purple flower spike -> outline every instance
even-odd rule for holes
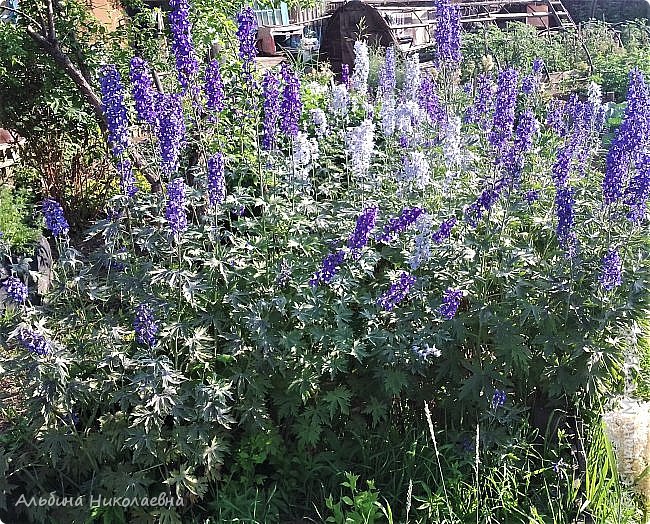
[[[239,56],[243,63],[242,67],[245,79],[250,83],[252,80],[252,74],[255,67],[255,60],[257,56],[257,49],[256,45],[257,39],[257,31],[258,27],[254,11],[251,7],[246,7],[237,17],[238,28],[237,32],[237,36],[239,40]]]
[[[492,130],[489,136],[489,142],[496,150],[503,150],[506,144],[511,137],[515,118],[515,113],[517,98],[517,92],[518,72],[511,68],[503,71],[499,74],[495,109],[493,119]]]
[[[422,208],[416,207],[412,208],[404,208],[397,217],[391,218],[388,223],[384,227],[382,233],[376,237],[376,241],[387,243],[395,239],[400,233],[404,231],[410,226],[425,212]]]
[[[188,89],[199,69],[199,63],[195,55],[193,41],[191,31],[191,24],[189,15],[190,7],[189,0],[170,0],[170,6],[173,10],[169,15],[170,25],[172,36],[172,49],[175,59],[179,82],[184,92]]]
[[[50,230],[55,238],[66,234],[69,232],[69,226],[63,212],[61,205],[56,201],[52,199],[46,199],[42,205],[42,211],[45,218],[46,228]]]
[[[442,223],[437,231],[433,233],[433,239],[436,244],[441,244],[442,242],[450,237],[452,229],[456,225],[457,221],[456,217],[452,217]]]
[[[23,304],[27,300],[28,296],[28,287],[19,279],[15,277],[8,277],[3,283],[3,287],[7,295],[15,302],[19,304]]]
[[[215,59],[208,64],[206,69],[205,76],[204,90],[206,97],[206,107],[211,110],[218,112],[225,110],[225,97],[223,80],[221,74],[219,61]]]
[[[52,351],[52,344],[41,334],[31,330],[21,329],[18,335],[18,338],[22,346],[29,351],[39,356],[44,356],[49,355]]]
[[[267,70],[262,82],[263,96],[264,101],[263,106],[264,114],[263,129],[262,148],[265,150],[273,150],[276,144],[279,118],[280,114],[280,80],[274,75],[272,71]]]
[[[182,178],[173,179],[168,185],[167,190],[167,202],[165,216],[174,235],[177,236],[187,228],[188,221],[184,206],[185,202],[185,193],[186,185]]]
[[[300,81],[298,75],[291,70],[285,61],[282,67],[282,75],[285,85],[282,94],[282,99],[280,107],[280,112],[281,116],[280,125],[281,130],[289,137],[293,138],[297,136],[299,131],[299,125],[302,109],[302,102],[300,96]]]
[[[369,207],[364,210],[358,218],[357,220],[355,229],[348,239],[347,246],[355,256],[359,255],[361,250],[367,243],[371,232],[375,225],[377,219],[378,211],[378,207]]]
[[[158,327],[154,315],[153,310],[149,304],[141,304],[136,309],[136,314],[133,325],[136,335],[136,340],[140,343],[153,347],[156,343],[156,335],[158,331]]]
[[[335,252],[328,255],[323,261],[322,267],[317,271],[309,281],[310,286],[316,287],[320,284],[329,284],[338,272],[345,258],[345,250],[340,249]]]
[[[447,0],[437,0],[437,6],[435,32],[436,50],[436,59],[439,65],[448,65],[454,67],[460,63],[461,59],[461,34],[460,7],[453,5]]]
[[[146,61],[139,57],[132,57],[130,64],[130,78],[132,86],[132,92],[136,110],[139,119],[143,122],[152,125],[156,123],[155,100],[156,91],[153,86],[153,81]]]
[[[402,272],[399,279],[391,284],[390,288],[378,299],[377,304],[385,310],[389,311],[393,310],[396,306],[406,298],[411,288],[416,283],[416,277],[408,272]]]
[[[456,289],[448,288],[445,293],[443,297],[443,304],[439,307],[438,311],[441,316],[446,320],[450,320],[455,317],[463,295],[462,291]]]
[[[226,194],[225,171],[225,164],[223,154],[219,152],[215,154],[208,159],[208,192],[210,205],[212,206],[223,203],[225,200]]]
[[[599,282],[605,290],[610,291],[622,284],[622,274],[623,266],[621,257],[617,250],[613,248],[610,248],[602,261],[602,267],[601,274],[599,278]]]
[[[183,110],[182,100],[180,94],[159,94],[157,98],[157,112],[159,117],[158,138],[163,170],[168,177],[172,177],[178,169],[179,165],[179,157],[182,148],[185,142],[185,135],[186,129]]]

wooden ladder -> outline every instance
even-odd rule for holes
[[[575,22],[568,11],[563,4],[561,0],[546,0],[546,5],[547,3],[550,12],[552,12],[558,24],[558,28],[562,30],[567,30],[576,26]]]

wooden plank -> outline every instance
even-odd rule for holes
[[[407,24],[389,25],[390,29],[400,30],[414,28],[418,28],[435,26],[435,22],[432,22],[428,23],[413,23]]]
[[[521,13],[496,13],[489,15],[497,19],[506,19],[529,18],[547,17],[553,14],[552,12],[545,11],[547,12]]]

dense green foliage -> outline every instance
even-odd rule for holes
[[[199,56],[218,40],[228,107],[218,118],[205,118],[190,95],[184,99],[187,134],[178,173],[187,183],[188,230],[175,237],[166,218],[167,193],[151,194],[140,177],[136,197],[115,196],[116,188],[96,122],[87,127],[90,152],[73,141],[62,145],[54,163],[73,181],[92,167],[99,173],[85,189],[98,210],[110,194],[105,218],[92,222],[84,242],[58,238],[54,288],[40,303],[10,306],[0,313],[0,339],[5,355],[3,373],[21,386],[25,414],[0,436],[0,507],[10,522],[228,522],[283,523],[310,519],[336,523],[389,522],[512,523],[639,522],[638,503],[619,487],[612,451],[597,421],[604,400],[624,387],[628,362],[647,313],[650,278],[647,224],[632,226],[622,205],[610,213],[602,201],[603,158],[599,150],[610,138],[598,136],[570,180],[576,190],[577,257],[569,259],[556,238],[557,221],[552,167],[567,139],[545,126],[546,102],[539,94],[518,97],[518,120],[528,106],[542,124],[524,158],[521,184],[511,184],[474,228],[463,220],[465,210],[499,174],[498,154],[479,125],[462,123],[460,164],[451,167],[443,123],[423,120],[417,130],[421,139],[408,146],[381,131],[380,99],[356,93],[345,118],[331,113],[331,77],[326,69],[301,74],[302,131],[316,138],[309,110],[323,108],[330,124],[307,165],[296,165],[296,144],[284,137],[272,153],[259,148],[264,101],[258,86],[247,85],[234,54],[232,4],[199,3],[194,15]],[[536,55],[545,57],[548,69],[567,69],[576,53],[564,36],[538,40],[520,26],[512,31],[529,46],[514,47],[511,34],[494,32],[465,39],[465,79],[473,78],[489,53],[499,66],[518,65],[527,71]],[[384,311],[376,301],[409,265],[418,229],[410,227],[393,242],[379,242],[374,236],[406,207],[425,207],[435,227],[452,215],[459,220],[449,239],[432,246],[430,259],[413,271],[418,281],[393,311]],[[361,211],[371,205],[379,206],[379,220],[359,258],[350,255],[331,284],[314,287],[308,283],[326,255],[345,244]],[[119,34],[160,70],[166,93],[179,90],[165,44],[143,13]],[[376,125],[369,178],[354,176],[346,136],[367,119]],[[228,195],[223,205],[208,205],[206,159],[217,150],[226,154]],[[442,75],[436,89],[450,116],[464,114],[474,87]],[[162,493],[181,499],[181,507],[89,507],[91,497],[154,497]],[[432,182],[419,189],[402,185],[403,156],[412,150],[424,154]],[[614,244],[624,260],[623,285],[606,292],[599,283],[602,258]],[[138,305],[151,304],[159,329],[152,347],[138,340],[133,326]],[[157,138],[142,125],[133,148],[161,173]],[[85,499],[80,506],[15,506],[20,496],[50,495]],[[42,333],[53,345],[50,354],[37,356],[18,343],[23,328]],[[25,235],[19,191],[18,206],[0,217],[0,226],[17,239]],[[439,310],[448,287],[463,291],[458,314],[445,320]],[[86,107],[63,78],[52,79],[66,108]],[[125,79],[131,47],[105,47]],[[84,208],[68,184],[57,196],[71,208]],[[42,85],[28,104],[48,107]],[[11,270],[33,288],[33,276],[24,267]],[[503,406],[492,401],[496,390],[507,393]],[[533,203],[523,197],[531,189],[540,193]],[[425,346],[432,350],[425,359],[416,350]]]
[[[13,191],[8,187],[0,187],[0,232],[2,232],[2,240],[13,248],[19,250],[28,248],[36,239],[37,232],[41,229],[34,224],[29,222],[27,217],[31,216],[34,204],[31,200],[30,196],[24,191]]]

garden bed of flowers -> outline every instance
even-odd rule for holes
[[[177,72],[158,93],[145,60],[134,56],[127,68],[107,64],[99,74],[112,158],[121,181],[121,194],[112,199],[105,218],[93,223],[82,246],[71,244],[61,203],[47,198],[41,209],[58,254],[52,291],[37,301],[33,289],[38,276],[15,264],[2,283],[9,302],[0,321],[0,340],[12,353],[2,366],[19,383],[27,410],[2,437],[0,507],[20,522],[435,522],[577,522],[619,516],[618,522],[636,522],[637,509],[631,501],[622,512],[620,491],[602,492],[615,477],[614,465],[589,447],[604,400],[624,387],[648,301],[648,199],[650,195],[650,90],[640,70],[630,71],[626,112],[610,143],[610,113],[594,83],[585,98],[543,100],[541,60],[522,70],[489,66],[461,84],[460,26],[456,7],[440,2],[435,69],[423,74],[416,54],[403,58],[388,48],[377,85],[369,85],[369,51],[362,37],[355,43],[355,66],[338,80],[322,65],[305,70],[292,63],[261,72],[255,66],[255,20],[249,9],[238,16],[239,56],[224,54],[205,65],[197,61],[186,0],[174,0],[170,14],[171,45]],[[164,493],[180,502],[172,507],[135,504],[16,505],[21,496],[47,496],[123,498],[138,501]],[[164,191],[152,192],[142,174],[163,181]],[[139,125],[144,141],[132,142],[130,125]]]

